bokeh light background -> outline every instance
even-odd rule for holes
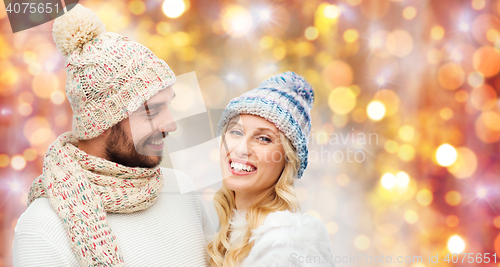
[[[367,252],[369,256],[423,256],[424,264],[350,263],[337,266],[453,266],[457,264],[442,262],[446,253],[455,252],[500,254],[499,176],[500,172],[500,4],[497,0],[402,0],[214,1],[183,0],[133,1],[79,1],[99,15],[109,31],[128,36],[146,46],[170,65],[176,74],[196,71],[207,108],[222,108],[234,97],[254,87],[272,75],[289,70],[305,76],[315,87],[316,100],[312,113],[313,130],[310,142],[310,164],[302,180],[297,182],[296,189],[303,211],[319,218],[327,225],[334,257]],[[0,266],[10,266],[15,225],[18,217],[26,209],[27,193],[34,178],[41,174],[44,153],[58,135],[71,129],[71,110],[64,92],[65,78],[64,59],[56,49],[51,34],[52,22],[13,35],[3,4],[0,13]],[[211,188],[202,191],[206,206],[211,207]],[[439,263],[428,264],[428,254],[439,255]],[[481,266],[500,266],[498,256],[496,260]],[[463,263],[469,267],[479,264]]]

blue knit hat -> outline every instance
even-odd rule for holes
[[[311,128],[311,120],[310,113],[314,100],[314,93],[310,84],[301,76],[289,71],[278,75],[273,76],[259,85],[259,87],[245,93],[238,97],[232,99],[223,112],[220,120],[218,124],[218,135],[220,135],[224,127],[234,116],[242,114],[247,114],[259,116],[273,123],[291,142],[297,153],[300,160],[300,167],[298,171],[298,178],[300,179],[308,163],[308,141]]]

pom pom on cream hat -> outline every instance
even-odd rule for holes
[[[79,140],[91,139],[98,136],[107,129],[126,118],[146,101],[159,91],[173,85],[175,81],[175,74],[164,61],[156,57],[149,49],[127,37],[110,32],[106,32],[104,25],[97,15],[87,8],[78,4],[67,13],[56,19],[53,25],[53,37],[57,48],[65,58],[67,75],[66,88],[66,93],[73,112],[72,130]]]

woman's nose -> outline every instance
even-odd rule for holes
[[[241,138],[243,139],[240,139],[234,150],[234,151],[238,157],[248,157],[250,154],[251,156],[251,149],[249,145],[249,142],[247,142],[246,138]]]

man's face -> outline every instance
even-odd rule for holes
[[[143,107],[134,112],[126,119],[117,124],[112,128],[105,145],[105,152],[108,160],[125,166],[132,167],[152,168],[157,166],[161,163],[162,159],[164,144],[164,138],[171,132],[175,131],[177,127],[168,106],[169,102],[175,95],[172,88],[168,87],[155,95],[147,101]]]

